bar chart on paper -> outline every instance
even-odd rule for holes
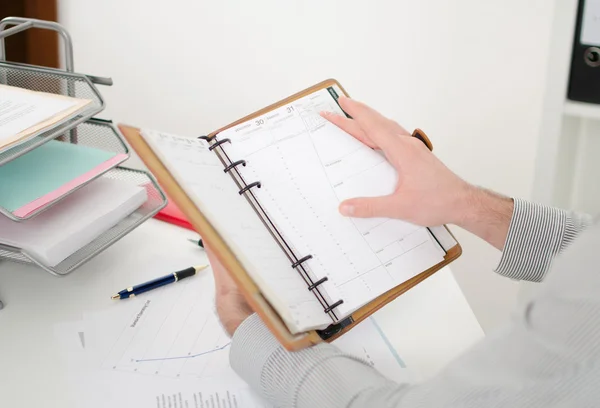
[[[157,290],[150,296],[136,298],[137,306],[111,348],[102,365],[105,369],[125,371],[149,375],[165,376],[178,378],[191,377],[206,379],[233,374],[229,366],[228,352],[230,339],[222,328],[214,311],[214,296],[212,291],[213,283],[198,277]]]

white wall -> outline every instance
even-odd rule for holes
[[[552,19],[552,3],[545,0],[512,0],[496,1],[466,0],[397,0],[393,1],[273,0],[235,1],[169,0],[59,0],[59,17],[74,38],[76,71],[112,77],[115,83],[112,88],[102,88],[109,106],[101,116],[136,125],[193,135],[203,134],[327,77],[337,77],[353,97],[365,101],[410,129],[421,126],[432,137],[436,153],[454,170],[471,181],[502,192],[528,198],[530,194]],[[452,269],[485,329],[505,321],[516,297],[517,285],[492,274],[499,253],[461,231],[456,231],[466,251]]]

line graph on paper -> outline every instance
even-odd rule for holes
[[[151,295],[134,299],[136,306],[119,336],[115,341],[102,364],[102,368],[143,374],[174,377],[192,377],[205,379],[227,375],[233,372],[229,366],[228,352],[230,339],[222,328],[214,312],[214,299],[212,293],[207,294],[207,288],[212,288],[212,282],[196,277],[158,290]]]

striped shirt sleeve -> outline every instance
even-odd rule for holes
[[[234,333],[230,355],[231,367],[261,396],[278,407],[348,407],[353,399],[359,395],[382,386],[399,387],[376,370],[365,361],[343,352],[334,345],[324,343],[295,352],[289,352],[283,348],[257,315],[253,314],[244,321]]]
[[[550,268],[554,258],[561,252],[586,228],[593,223],[593,219],[590,215],[577,213],[530,202],[514,197],[514,209],[507,237],[501,259],[495,271],[501,275],[517,280],[524,280],[538,282],[542,281]]]

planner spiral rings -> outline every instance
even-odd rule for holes
[[[261,188],[261,184],[262,185],[260,181],[256,181],[244,186],[239,192],[240,195],[244,194],[244,193],[254,187]]]
[[[204,140],[209,143],[208,149],[215,152],[224,166],[224,172],[230,174],[239,189],[239,194],[244,195],[249,203],[291,262],[291,268],[297,271],[304,281],[309,291],[313,293],[323,308],[324,313],[328,314],[335,321],[339,320],[335,312],[335,308],[343,304],[345,300],[341,299],[334,302],[328,301],[318,287],[329,280],[326,276],[315,280],[310,275],[304,264],[308,260],[313,259],[313,255],[308,254],[302,257],[297,256],[267,214],[260,204],[252,190],[254,188],[261,188],[262,184],[260,181],[246,182],[237,167],[241,165],[246,168],[247,162],[243,160],[232,161],[223,147],[224,144],[231,143],[231,140],[226,138],[220,140],[215,136],[199,136],[198,139]]]
[[[241,165],[245,167],[246,165],[246,161],[244,160],[239,160],[237,161],[232,163],[224,168],[224,172],[227,173],[232,169],[241,164]]]

